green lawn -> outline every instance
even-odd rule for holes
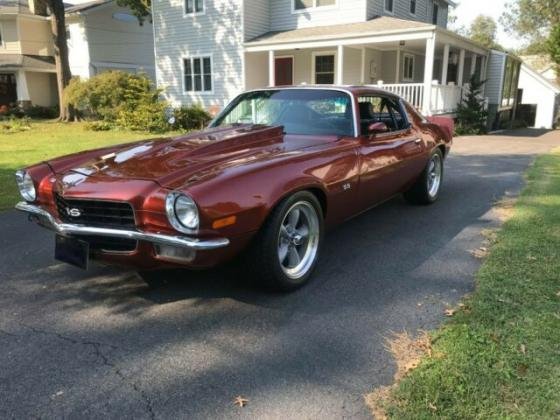
[[[477,276],[477,289],[444,327],[434,333],[431,356],[424,359],[419,366],[403,379],[392,392],[386,411],[392,418],[430,418],[437,417],[453,419],[496,418],[560,418],[560,149],[551,154],[539,157],[528,173],[528,184],[516,205],[512,217],[504,226]]]
[[[125,131],[102,131],[98,132],[85,130],[83,123],[32,122],[30,130],[14,133],[0,133],[0,210],[11,208],[20,198],[15,182],[14,173],[17,169],[54,157],[84,150],[92,149],[114,144],[154,137],[154,134]]]

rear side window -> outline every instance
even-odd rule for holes
[[[398,100],[388,97],[372,95],[359,96],[360,119],[361,123],[362,133],[367,132],[367,126],[372,123],[377,122],[382,122],[386,124],[390,132],[407,129],[410,125],[405,113],[401,105]]]

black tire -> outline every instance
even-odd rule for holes
[[[150,270],[148,271],[140,271],[136,273],[150,288],[156,289],[164,286],[168,284],[167,278],[169,273],[164,270]]]
[[[411,204],[418,205],[426,205],[433,204],[439,197],[443,181],[444,171],[444,162],[443,155],[440,149],[436,149],[431,155],[429,160],[424,170],[413,186],[407,191],[403,195],[406,201]],[[440,171],[439,180],[435,194],[433,189],[431,189],[430,179],[432,172],[430,171],[435,160],[440,166]]]
[[[323,214],[321,205],[315,195],[307,191],[300,191],[282,200],[270,214],[245,255],[246,268],[250,268],[254,283],[271,291],[280,292],[290,292],[300,288],[308,282],[316,266],[319,256],[323,238]],[[310,233],[305,244],[297,245],[291,243],[283,234],[282,226],[288,221],[287,216],[297,208],[302,205],[302,210],[314,211],[317,217],[318,226],[314,225],[308,232],[312,232],[317,227],[317,236]],[[286,244],[280,241],[288,241],[291,251],[298,246],[315,249],[313,256],[306,259],[307,251],[303,252],[304,256],[301,260],[305,268],[300,275],[290,277],[285,270],[291,270],[280,262],[281,246]],[[289,254],[287,260],[291,260]],[[304,264],[305,260],[309,264]]]

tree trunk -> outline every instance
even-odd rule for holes
[[[51,24],[54,42],[55,63],[57,75],[57,80],[60,109],[59,120],[64,121],[72,121],[75,117],[72,107],[65,105],[63,100],[64,90],[69,83],[71,78],[71,73],[69,63],[65,19],[65,15],[64,4],[62,0],[46,0],[52,14]]]

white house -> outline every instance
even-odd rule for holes
[[[66,8],[66,17],[69,53],[69,59],[72,75],[87,78],[106,70],[121,70],[135,73],[143,72],[155,79],[153,37],[152,24],[148,19],[141,26],[137,19],[128,9],[119,7],[114,0],[96,0],[89,2],[73,5]]]
[[[156,61],[156,78],[158,87],[163,88],[167,99],[176,105],[198,103],[215,112],[243,90],[268,86],[308,84],[374,84],[400,94],[427,114],[453,113],[456,109],[471,74],[486,75],[491,54],[489,50],[446,29],[449,7],[455,6],[451,0],[152,0]],[[490,76],[503,83],[505,68],[496,65],[495,70],[503,73]]]
[[[536,107],[536,112],[535,121],[533,127],[549,129],[553,127],[557,119],[560,106],[560,88],[547,79],[542,75],[524,63],[521,67],[519,86],[521,90],[521,103],[527,105],[532,105]]]

